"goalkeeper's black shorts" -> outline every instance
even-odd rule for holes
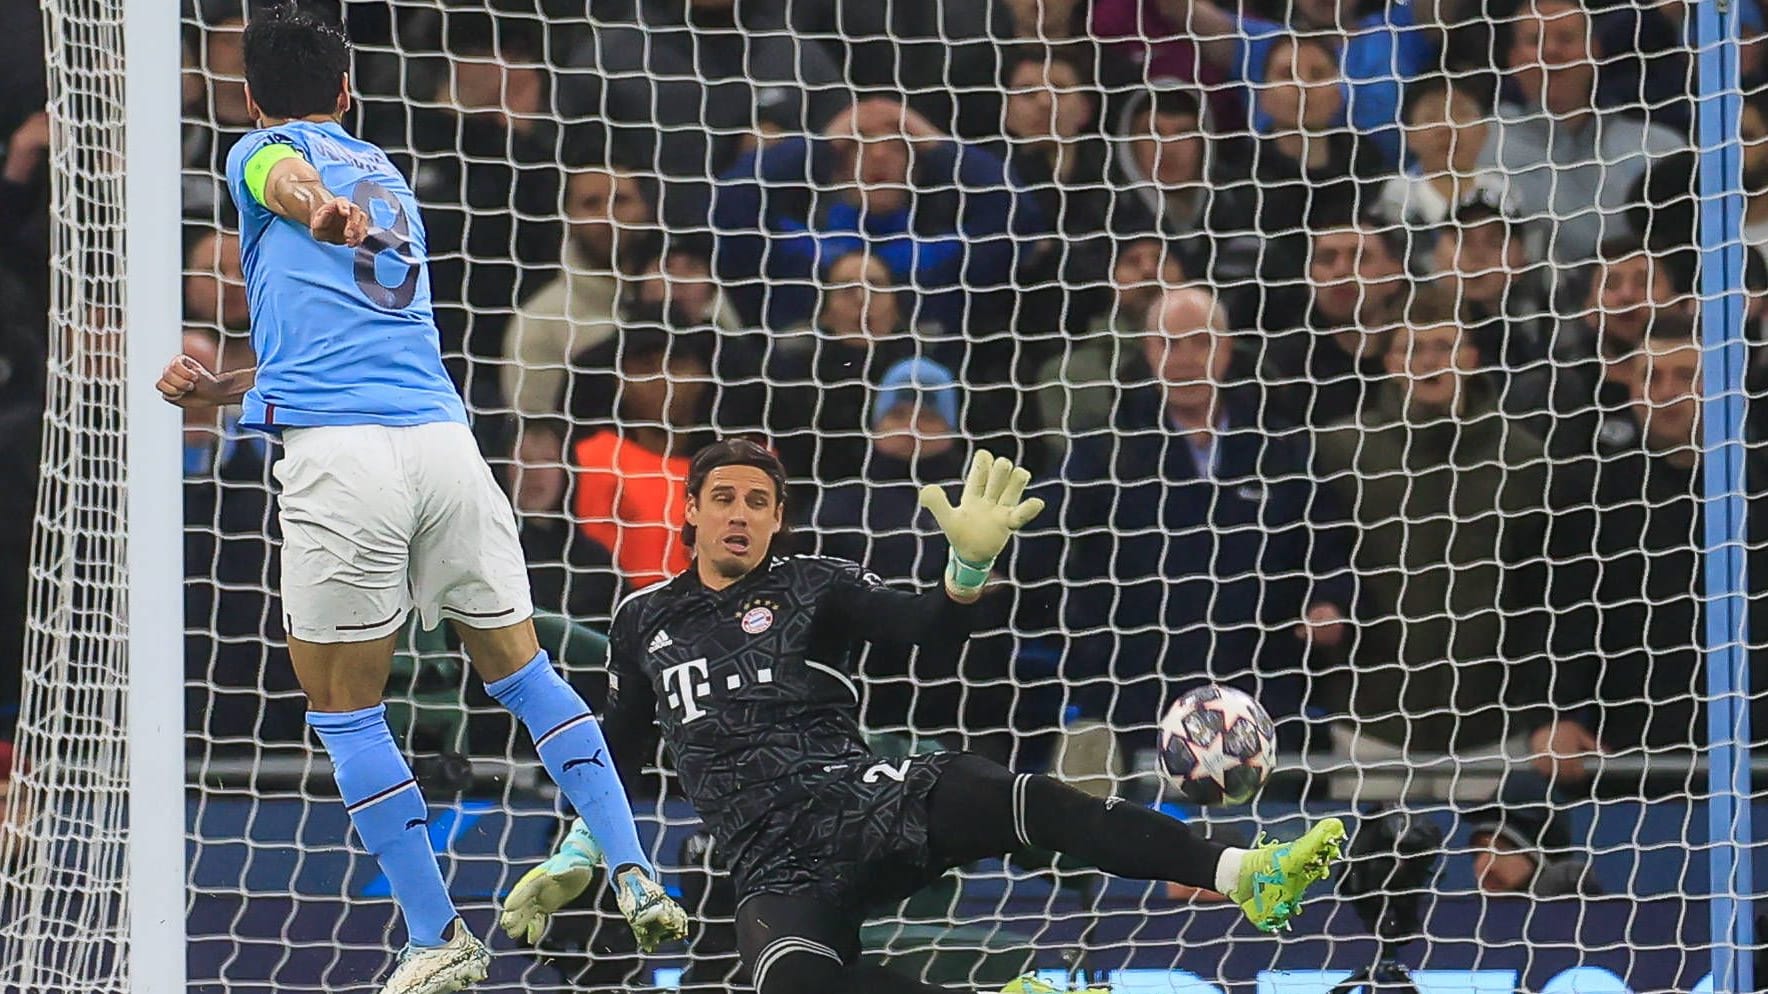
[[[844,911],[860,912],[872,906],[904,899],[941,876],[950,866],[935,855],[929,836],[929,799],[935,785],[951,765],[977,758],[949,751],[896,760],[876,758],[866,762],[822,768],[803,788],[803,800],[768,814],[727,851],[738,901],[760,894],[812,897]]]

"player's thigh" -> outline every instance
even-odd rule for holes
[[[858,958],[860,920],[825,897],[761,893],[747,896],[735,911],[738,948],[750,972],[757,994],[823,994],[841,989],[840,982],[848,964]]]
[[[375,642],[398,630],[411,606],[408,572],[410,543],[417,517],[412,493],[398,463],[388,428],[369,425],[289,429],[284,436],[285,454],[274,467],[279,486],[279,516],[282,529],[281,594],[289,635],[306,642],[320,644]]]
[[[411,592],[426,629],[445,617],[461,626],[486,631],[517,628],[533,614],[526,566],[510,504],[481,456],[470,430],[457,423],[437,423],[406,429],[401,443],[423,502],[419,524],[411,545]],[[484,652],[513,651],[504,640],[481,640]],[[525,663],[533,654],[532,650],[514,664]]]
[[[1025,811],[1025,789],[1030,775],[1018,774],[993,761],[967,752],[952,757],[928,797],[928,834],[930,847],[937,859],[949,867],[1030,847],[1023,824]]]
[[[360,710],[378,705],[383,698],[398,635],[394,633],[372,641],[339,643],[310,643],[291,636],[289,640],[289,655],[295,674],[312,711],[338,713]]]

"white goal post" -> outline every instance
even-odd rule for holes
[[[865,948],[913,977],[989,991],[1022,970],[1136,994],[1323,994],[1383,953],[1365,916],[1386,897],[1417,913],[1397,951],[1424,993],[1752,991],[1760,713],[1765,521],[1768,365],[1768,86],[1736,35],[1768,0],[1625,5],[1590,0],[1247,0],[1247,11],[1293,10],[1291,25],[1212,20],[1208,0],[735,0],[744,21],[708,0],[313,0],[344,12],[355,46],[353,129],[390,151],[423,205],[442,342],[484,450],[518,507],[548,648],[590,699],[604,692],[601,635],[612,596],[677,568],[681,454],[718,432],[766,436],[792,472],[796,547],[864,559],[893,583],[936,583],[944,546],[911,501],[917,476],[980,444],[1032,461],[1055,510],[1018,539],[984,629],[952,673],[930,652],[867,651],[865,721],[883,750],[967,747],[1163,809],[1228,842],[1381,807],[1442,835],[1412,864],[1337,878],[1288,942],[1256,937],[1212,897],[1031,859],[966,867],[867,926]],[[152,387],[164,362],[195,340],[226,361],[246,335],[236,227],[217,169],[244,122],[238,40],[250,0],[43,0],[53,134],[48,378],[13,821],[0,820],[0,994],[376,989],[402,936],[385,881],[350,830],[322,754],[307,748],[276,592],[275,446],[218,421],[185,423]],[[523,738],[485,695],[448,636],[412,629],[401,636],[389,713],[432,807],[431,835],[468,925],[489,935],[500,895],[553,844],[557,801]],[[690,947],[637,956],[605,906],[566,913],[540,955],[497,944],[493,989],[730,989],[729,909],[664,756],[632,787],[645,841],[703,929]],[[1162,704],[1204,679],[1245,686],[1278,712],[1280,773],[1251,807],[1197,810],[1164,785],[1155,727]],[[1499,66],[1457,62],[1476,35]],[[1376,867],[1402,843],[1387,839],[1355,864]]]

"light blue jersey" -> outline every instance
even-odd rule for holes
[[[252,337],[258,364],[255,387],[244,397],[243,425],[272,431],[285,427],[366,424],[397,426],[467,420],[464,406],[443,366],[431,302],[424,227],[411,188],[378,147],[354,137],[337,124],[296,121],[249,133],[233,148],[227,163],[228,186],[241,216],[242,263],[250,305]],[[295,151],[317,170],[327,190],[354,201],[369,214],[370,232],[365,242],[355,249],[316,242],[305,227],[277,216],[254,197],[247,181],[247,164],[255,154],[277,143]]]

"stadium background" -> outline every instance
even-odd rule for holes
[[[794,546],[850,556],[904,582],[935,583],[944,555],[913,501],[914,481],[951,479],[973,445],[1029,462],[1054,505],[1003,565],[988,635],[952,651],[868,650],[866,722],[887,749],[962,746],[1158,805],[1225,837],[1392,802],[1442,830],[1434,876],[1386,889],[1419,893],[1421,916],[1402,952],[1424,990],[1691,990],[1710,969],[1708,905],[1738,885],[1709,878],[1700,459],[1688,336],[1717,304],[1696,249],[1694,7],[1564,0],[1248,5],[1239,21],[1201,0],[890,0],[633,0],[472,4],[389,0],[338,9],[357,47],[351,128],[390,150],[424,204],[438,325],[483,447],[516,501],[549,640],[592,702],[603,693],[598,632],[616,596],[684,564],[668,537],[686,454],[720,432],[766,438],[792,469]],[[122,898],[119,720],[124,428],[152,421],[125,397],[124,241],[181,258],[183,348],[223,364],[251,361],[234,217],[218,172],[245,129],[237,2],[207,0],[180,12],[182,126],[176,235],[124,223],[117,51],[117,4],[0,9],[0,461],[0,741],[19,723],[0,903],[0,990],[129,989],[114,955]],[[326,769],[305,747],[275,599],[274,448],[223,418],[186,420],[182,444],[185,830],[190,987],[208,992],[369,987],[387,966],[391,906],[370,862],[351,852]],[[1026,862],[982,865],[883,918],[868,939],[907,970],[977,982],[1074,961],[1130,990],[1322,991],[1376,954],[1353,908],[1324,901],[1284,944],[1252,937],[1211,899]],[[413,631],[390,693],[428,794],[455,890],[482,931],[498,890],[550,846],[557,822],[527,744],[464,673],[447,637]],[[1279,718],[1287,768],[1253,809],[1199,813],[1161,795],[1149,748],[1160,701],[1204,678],[1252,689]],[[721,990],[729,937],[705,929],[689,954],[637,959],[608,910],[585,906],[535,956],[502,946],[491,988],[553,990],[690,981]],[[1760,436],[1761,305],[1768,292],[1768,106],[1759,7],[1741,2],[1738,81],[1747,364],[1743,432]],[[705,921],[721,917],[664,766],[633,792],[662,862]],[[1475,880],[1475,854],[1496,834],[1535,852],[1515,893]],[[1559,764],[1544,756],[1554,715],[1571,753],[1580,727],[1600,734],[1605,755]],[[1161,294],[1184,284],[1216,289],[1216,328],[1194,298]],[[1743,479],[1752,510],[1764,487],[1750,446]]]

